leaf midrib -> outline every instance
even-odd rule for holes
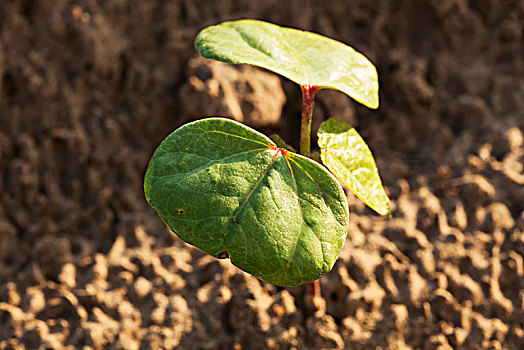
[[[259,177],[243,200],[239,207],[235,210],[236,212],[227,225],[224,230],[224,234],[220,241],[221,248],[223,247],[223,243],[231,233],[230,229],[231,225],[235,222],[238,217],[255,192],[269,172],[270,170],[276,162],[281,152],[275,152],[270,163],[268,165],[264,171]]]

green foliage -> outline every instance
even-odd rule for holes
[[[381,215],[385,215],[390,213],[389,200],[383,188],[374,159],[367,145],[355,129],[345,122],[331,118],[321,124],[318,133],[318,142],[321,149],[321,159],[324,165],[353,192],[369,206]]]
[[[321,88],[330,88],[342,91],[359,102],[371,108],[378,108],[378,81],[376,69],[367,58],[350,47],[342,43],[314,33],[288,28],[281,27],[270,23],[254,20],[240,20],[231,22],[225,22],[215,26],[207,27],[199,33],[195,41],[195,46],[198,52],[204,57],[236,64],[248,64],[262,67],[280,74],[302,86],[317,86]]]
[[[194,122],[181,127],[166,138],[154,153],[145,176],[144,187],[147,200],[155,209],[170,229],[185,241],[202,249],[215,257],[229,255],[233,264],[257,277],[278,285],[292,286],[315,280],[331,269],[339,254],[347,233],[349,213],[345,194],[335,178],[321,165],[305,157],[280,149],[268,138],[258,132],[231,120],[212,118]]]
[[[284,141],[280,136],[276,134],[273,134],[268,137],[277,145],[277,147],[287,150],[287,151],[291,151],[296,153],[296,149],[295,149]]]
[[[185,241],[218,258],[230,257],[233,264],[261,279],[281,286],[293,286],[315,280],[332,268],[341,250],[348,230],[349,210],[344,192],[330,170],[368,205],[382,215],[389,213],[389,201],[382,186],[371,152],[357,132],[346,123],[331,118],[322,124],[318,133],[321,159],[328,169],[314,160],[298,154],[277,135],[268,137],[229,119],[209,118],[184,125],[167,137],[156,150],[149,164],[144,181],[146,199],[173,232]],[[300,153],[309,155],[309,141],[314,92],[320,87],[339,90],[371,108],[378,108],[378,83],[376,69],[364,56],[342,43],[314,34],[254,20],[242,20],[209,27],[201,31],[194,42],[202,56],[227,62],[259,66],[280,74],[301,85],[304,91],[314,91],[304,98]]]

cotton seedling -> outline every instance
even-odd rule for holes
[[[265,281],[282,286],[294,286],[317,280],[323,274],[331,270],[340,253],[349,228],[349,210],[346,197],[338,179],[380,215],[390,213],[389,200],[384,190],[372,155],[367,145],[354,129],[347,123],[331,118],[322,123],[318,131],[321,164],[310,158],[310,137],[315,93],[324,88],[339,90],[370,108],[378,108],[378,82],[376,69],[368,59],[347,45],[320,35],[255,20],[239,20],[208,27],[199,32],[194,45],[203,57],[231,63],[255,65],[277,73],[300,85],[303,97],[300,154],[288,148],[279,137],[270,138],[240,123],[224,118],[207,118],[183,125],[167,137],[154,152],[146,172],[144,183],[146,199],[170,229],[183,240],[218,258],[230,258],[232,263],[241,269]]]

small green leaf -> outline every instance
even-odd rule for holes
[[[317,86],[321,88],[330,88],[342,91],[359,102],[371,108],[378,108],[378,82],[376,68],[367,58],[352,48],[342,43],[314,33],[282,27],[266,22],[254,20],[241,20],[237,21],[226,22],[203,29],[198,35],[195,41],[195,46],[198,52],[204,57],[236,64],[248,64],[258,66],[273,71],[286,77],[302,86]]]
[[[381,215],[385,215],[391,212],[388,198],[383,188],[374,159],[366,143],[355,130],[348,124],[333,118],[331,118],[321,124],[318,133],[318,142],[321,149],[321,159],[324,165],[329,169],[353,192],[375,211]]]
[[[314,280],[331,269],[339,254],[348,230],[348,207],[345,194],[335,178],[321,165],[300,155],[278,148],[270,139],[254,130],[228,119],[210,118],[187,124],[176,130],[163,141],[153,155],[145,175],[144,188],[147,200],[172,231],[185,241],[217,257],[229,256],[232,263],[243,270],[271,283],[285,286],[294,286]]]
[[[287,151],[296,152],[296,151],[293,147],[288,144],[277,134],[273,134],[268,137],[276,144],[277,147],[287,150]]]

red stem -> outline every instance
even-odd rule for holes
[[[318,278],[317,280],[307,283],[305,287],[306,288],[306,292],[314,297],[321,297],[321,293],[320,286]]]
[[[319,88],[318,86],[312,86],[306,85],[301,87],[303,100],[302,111],[301,135],[300,148],[300,153],[306,157],[310,157],[310,142],[311,126],[314,104],[314,97]]]
[[[314,104],[314,97],[319,88],[318,86],[301,85],[302,95],[303,99],[302,112],[301,133],[300,148],[300,154],[310,158],[310,142],[311,128]],[[306,284],[306,292],[314,297],[319,297],[321,296],[319,280],[314,281]]]

